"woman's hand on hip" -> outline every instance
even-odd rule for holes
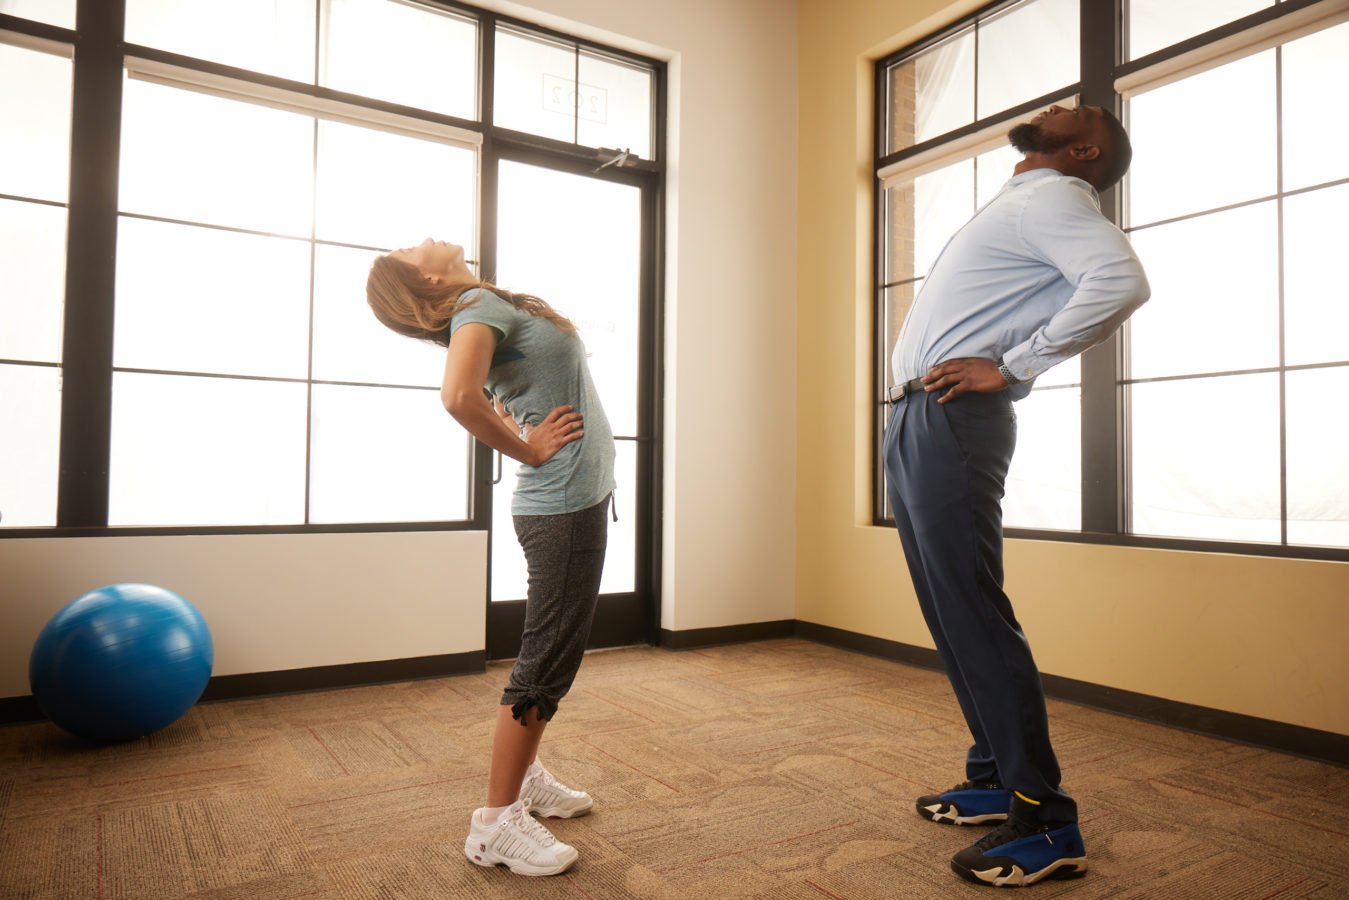
[[[549,460],[567,444],[581,438],[584,434],[581,415],[570,405],[563,405],[555,408],[536,426],[525,424],[523,438],[537,457],[528,464],[535,466],[540,466]]]

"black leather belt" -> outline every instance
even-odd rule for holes
[[[895,403],[911,394],[923,392],[925,385],[918,377],[905,383],[892,386],[886,391],[886,403]]]

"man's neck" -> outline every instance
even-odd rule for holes
[[[1071,175],[1071,172],[1065,172],[1059,163],[1054,159],[1038,154],[1027,154],[1014,168],[1013,175],[1019,175],[1037,169],[1049,169]]]

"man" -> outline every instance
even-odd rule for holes
[[[1010,886],[1085,874],[1086,856],[1073,799],[1060,788],[1061,773],[1051,745],[1040,675],[1003,587],[1001,497],[1016,438],[1012,401],[1026,396],[1036,375],[1106,339],[1150,295],[1144,273],[1124,234],[1100,214],[1098,192],[1120,181],[1132,157],[1129,138],[1116,118],[1100,107],[1051,108],[1009,132],[1010,143],[1025,156],[1002,191],[953,236],[936,261],[902,328],[891,362],[898,381],[887,399],[894,404],[885,439],[887,490],[919,603],[972,735],[965,782],[943,793],[918,798],[919,814],[945,824],[1003,823],[951,860],[954,871],[973,882]]]

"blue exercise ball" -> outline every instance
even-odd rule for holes
[[[175,722],[202,696],[213,666],[213,645],[209,629],[199,612],[179,594],[154,585],[129,583],[106,586],[83,595],[59,611],[40,632],[30,657],[29,676],[33,698],[54,723],[73,734],[99,741],[123,741],[143,736]]]

